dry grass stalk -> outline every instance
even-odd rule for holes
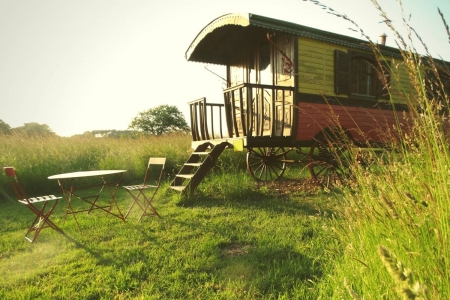
[[[382,261],[388,271],[397,284],[397,288],[400,295],[405,299],[413,299],[417,300],[428,299],[425,287],[421,285],[418,281],[414,281],[411,271],[405,267],[401,261],[392,253],[384,246],[379,246],[378,249],[379,254]]]
[[[438,12],[441,17],[442,20],[445,28],[446,28],[446,30],[449,40],[449,44],[450,42],[450,31],[449,26],[448,26],[443,14],[439,8],[438,7]]]
[[[419,200],[418,200],[413,196],[409,193],[407,192],[405,192],[404,195],[415,204],[420,204],[425,207],[428,207],[428,203],[425,201],[424,200],[419,202]]]
[[[357,300],[359,300],[360,299],[356,293],[348,283],[346,277],[344,280],[344,285],[346,288],[348,292],[352,299]]]
[[[380,197],[381,202],[382,202],[387,209],[387,210],[389,214],[392,218],[397,219],[399,218],[399,216],[396,209],[395,208],[394,203],[387,198],[384,194],[381,194]]]

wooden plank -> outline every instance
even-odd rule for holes
[[[181,192],[187,187],[185,186],[170,186],[170,188]]]
[[[298,119],[297,140],[302,141],[310,139],[324,128],[335,125],[338,120],[340,125],[349,130],[353,137],[358,140],[365,141],[366,137],[373,141],[382,141],[397,122],[397,117],[400,122],[404,122],[401,113],[396,117],[395,112],[388,110],[384,110],[376,108],[372,109],[368,108],[341,106],[336,105],[328,106],[324,104],[310,104],[308,105],[300,103]],[[334,114],[339,115],[338,119],[333,117]],[[364,137],[360,134],[364,132]]]
[[[189,166],[198,167],[202,165],[202,163],[186,163],[183,165]]]
[[[176,177],[184,178],[189,179],[193,177],[195,175],[193,174],[177,174]]]

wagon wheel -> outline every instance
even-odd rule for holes
[[[334,187],[332,186],[345,184],[349,177],[350,173],[350,165],[352,158],[351,146],[345,141],[330,141],[322,135],[315,140],[310,150],[309,157],[310,161],[308,165],[312,178],[317,184],[327,188]]]
[[[255,148],[248,148],[247,157],[247,168],[250,173],[256,180],[261,181],[273,181],[279,179],[283,174],[286,168],[286,153],[284,149],[280,147],[259,147]]]

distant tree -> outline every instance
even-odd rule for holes
[[[121,138],[130,137],[134,135],[135,133],[135,131],[129,130],[118,130],[112,129],[114,130],[94,130],[86,133],[91,133],[89,134],[96,137],[115,138]]]
[[[55,133],[51,130],[49,126],[45,124],[40,124],[35,122],[32,122],[28,123],[24,123],[24,126],[14,128],[13,130],[16,132],[22,132],[30,136],[42,136],[55,135]]]
[[[156,135],[160,135],[165,133],[176,132],[180,131],[185,132],[189,131],[190,129],[183,115],[176,106],[165,105],[161,105],[139,113],[138,116],[133,119],[129,126],[129,129],[137,130],[149,134]]]
[[[9,124],[5,123],[4,121],[0,119],[0,134],[9,134],[11,132],[11,128]]]

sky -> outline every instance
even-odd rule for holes
[[[140,112],[165,104],[177,106],[189,123],[188,102],[206,96],[208,102],[221,102],[223,85],[219,78],[205,69],[205,65],[186,61],[185,52],[198,33],[214,19],[228,13],[252,13],[358,38],[362,38],[360,33],[351,30],[354,26],[341,18],[333,16],[312,1],[293,0],[118,0],[0,0],[0,118],[13,128],[32,122],[48,125],[52,131],[61,136],[69,136],[95,130],[126,130],[134,117]],[[403,0],[403,14],[425,43],[433,56],[439,56],[450,62],[449,39],[437,10],[438,6],[450,24],[450,0]],[[387,45],[395,47],[394,38],[370,0],[324,0],[320,2],[347,16],[358,24],[375,42],[382,33],[388,34]],[[399,0],[377,0],[398,30],[407,36],[403,26]],[[222,72],[225,67],[207,66],[215,72]]]

